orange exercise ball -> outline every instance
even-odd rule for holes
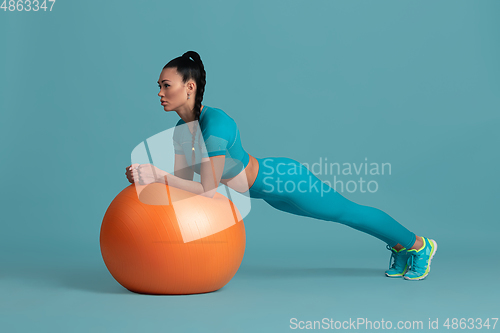
[[[100,232],[100,243],[101,253],[105,264],[112,276],[124,287],[132,292],[148,294],[191,294],[211,292],[219,289],[226,285],[236,273],[243,259],[246,241],[244,223],[238,210],[231,200],[217,192],[213,198],[209,198],[159,183],[146,185],[132,184],[119,193],[111,203],[104,216]]]

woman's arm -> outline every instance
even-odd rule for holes
[[[161,182],[177,188],[183,189],[192,193],[202,195],[210,198],[214,197],[221,179],[224,167],[225,159],[225,155],[219,155],[211,157],[206,157],[202,158],[200,170],[201,176],[201,182],[197,182],[189,179],[182,178],[180,177],[193,178],[194,171],[187,172],[182,157],[173,163],[181,168],[175,170],[173,175],[156,167],[150,164],[133,164],[127,168],[127,177],[131,183],[138,182],[141,186],[155,182]]]
[[[186,158],[184,154],[175,154],[174,171],[174,175],[177,177],[188,180],[193,180],[194,172],[194,171],[188,164]]]
[[[213,198],[218,188],[224,167],[225,159],[225,155],[217,155],[219,156],[207,157],[202,158],[200,170],[200,174],[201,182],[198,182],[182,178],[180,176],[185,175],[183,171],[179,172],[174,169],[174,175],[164,172],[161,175],[165,180],[168,185],[185,190],[190,192],[208,197]],[[177,161],[177,158],[175,163],[180,165],[182,170],[182,160]],[[191,179],[193,177],[191,173]]]

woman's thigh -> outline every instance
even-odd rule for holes
[[[276,208],[297,214],[321,219],[331,221],[341,221],[343,213],[348,209],[354,208],[357,204],[347,199],[337,192],[330,186],[315,176],[308,168],[297,161],[289,158],[280,157],[263,159],[262,172],[261,179],[260,192],[264,200]]]
[[[284,200],[280,199],[274,199],[264,198],[263,200],[273,207],[279,210],[293,214],[302,216],[313,217],[299,209],[295,206]]]

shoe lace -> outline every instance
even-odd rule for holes
[[[404,257],[401,256],[401,253],[393,251],[391,247],[388,245],[386,245],[386,248],[391,251],[391,255],[389,263],[389,268],[392,269],[403,269],[406,262],[403,262],[403,260],[397,260]]]
[[[426,266],[426,259],[421,256],[418,255],[418,253],[411,253],[409,260],[409,264],[410,264],[409,270],[415,272],[424,270]]]

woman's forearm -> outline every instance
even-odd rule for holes
[[[191,180],[187,180],[166,172],[162,172],[161,176],[162,182],[170,186],[174,187],[196,194],[203,195],[209,197],[214,197],[208,194],[211,193],[206,192],[202,184],[202,183]]]

